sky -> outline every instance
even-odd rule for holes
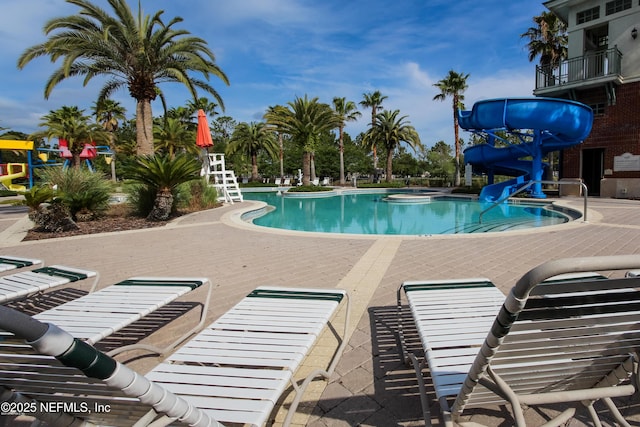
[[[284,105],[306,95],[330,104],[336,95],[359,104],[364,94],[379,90],[386,98],[383,109],[396,110],[417,130],[424,145],[430,147],[440,140],[453,145],[452,99],[432,100],[440,92],[434,85],[451,71],[469,75],[464,98],[465,108],[470,109],[476,101],[493,98],[532,96],[535,82],[535,63],[529,62],[526,41],[519,36],[533,25],[532,18],[546,10],[539,0],[398,0],[391,2],[383,0],[139,0],[146,15],[162,9],[165,23],[177,16],[184,19],[173,29],[183,29],[205,40],[216,57],[216,62],[229,78],[230,86],[213,76],[211,82],[223,98],[225,114],[240,122],[260,121],[268,106]],[[42,116],[65,105],[76,105],[88,114],[105,79],[95,78],[84,88],[82,78],[70,78],[56,86],[48,100],[43,99],[45,82],[58,65],[47,58],[36,58],[20,71],[16,66],[19,55],[30,47],[46,40],[42,28],[48,19],[75,14],[80,9],[62,0],[0,0],[0,14],[4,22],[0,29],[0,127],[28,133],[36,131]],[[161,86],[170,107],[184,106],[191,96],[181,84],[165,83]],[[362,115],[358,121],[348,123],[345,130],[354,138],[366,129],[371,119],[371,110],[358,105]],[[127,118],[134,118],[136,104],[125,89],[112,96],[127,109]],[[152,104],[154,116],[162,115],[162,106],[159,100]],[[107,10],[111,10],[106,0],[92,0]],[[131,8],[137,13],[138,1],[130,0]]]

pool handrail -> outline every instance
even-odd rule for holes
[[[514,192],[496,201],[490,206],[484,210],[479,215],[479,224],[481,224],[483,215],[499,205],[511,197],[520,193],[526,190],[531,186],[535,184],[554,185],[581,185],[583,197],[583,222],[587,222],[587,203],[588,189],[585,183],[581,181],[567,181],[533,180],[528,182],[524,185]]]

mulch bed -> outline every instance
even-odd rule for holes
[[[44,239],[101,233],[106,232],[120,231],[151,228],[158,227],[166,225],[168,221],[152,222],[145,219],[131,216],[108,216],[97,220],[82,222],[77,222],[79,229],[65,232],[41,232],[29,230],[23,241],[43,240]]]

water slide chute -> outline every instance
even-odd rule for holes
[[[511,180],[495,184],[490,179],[490,184],[484,187],[480,195],[481,200],[490,202],[505,199],[528,181],[542,181],[545,165],[542,159],[549,152],[561,150],[581,143],[590,133],[593,121],[593,113],[590,107],[578,102],[554,98],[506,98],[486,100],[477,102],[470,111],[459,111],[458,118],[460,127],[477,134],[488,142],[470,147],[464,151],[465,162],[471,164],[477,170],[489,173],[490,178],[496,174],[516,177]],[[537,183],[532,186],[531,196],[539,198],[545,198],[541,184]],[[513,135],[520,143],[513,144],[497,135],[498,131]],[[496,138],[510,143],[504,147],[495,147]]]

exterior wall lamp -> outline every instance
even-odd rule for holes
[[[636,39],[638,35],[638,30],[634,27],[631,31],[631,35],[632,39]]]

